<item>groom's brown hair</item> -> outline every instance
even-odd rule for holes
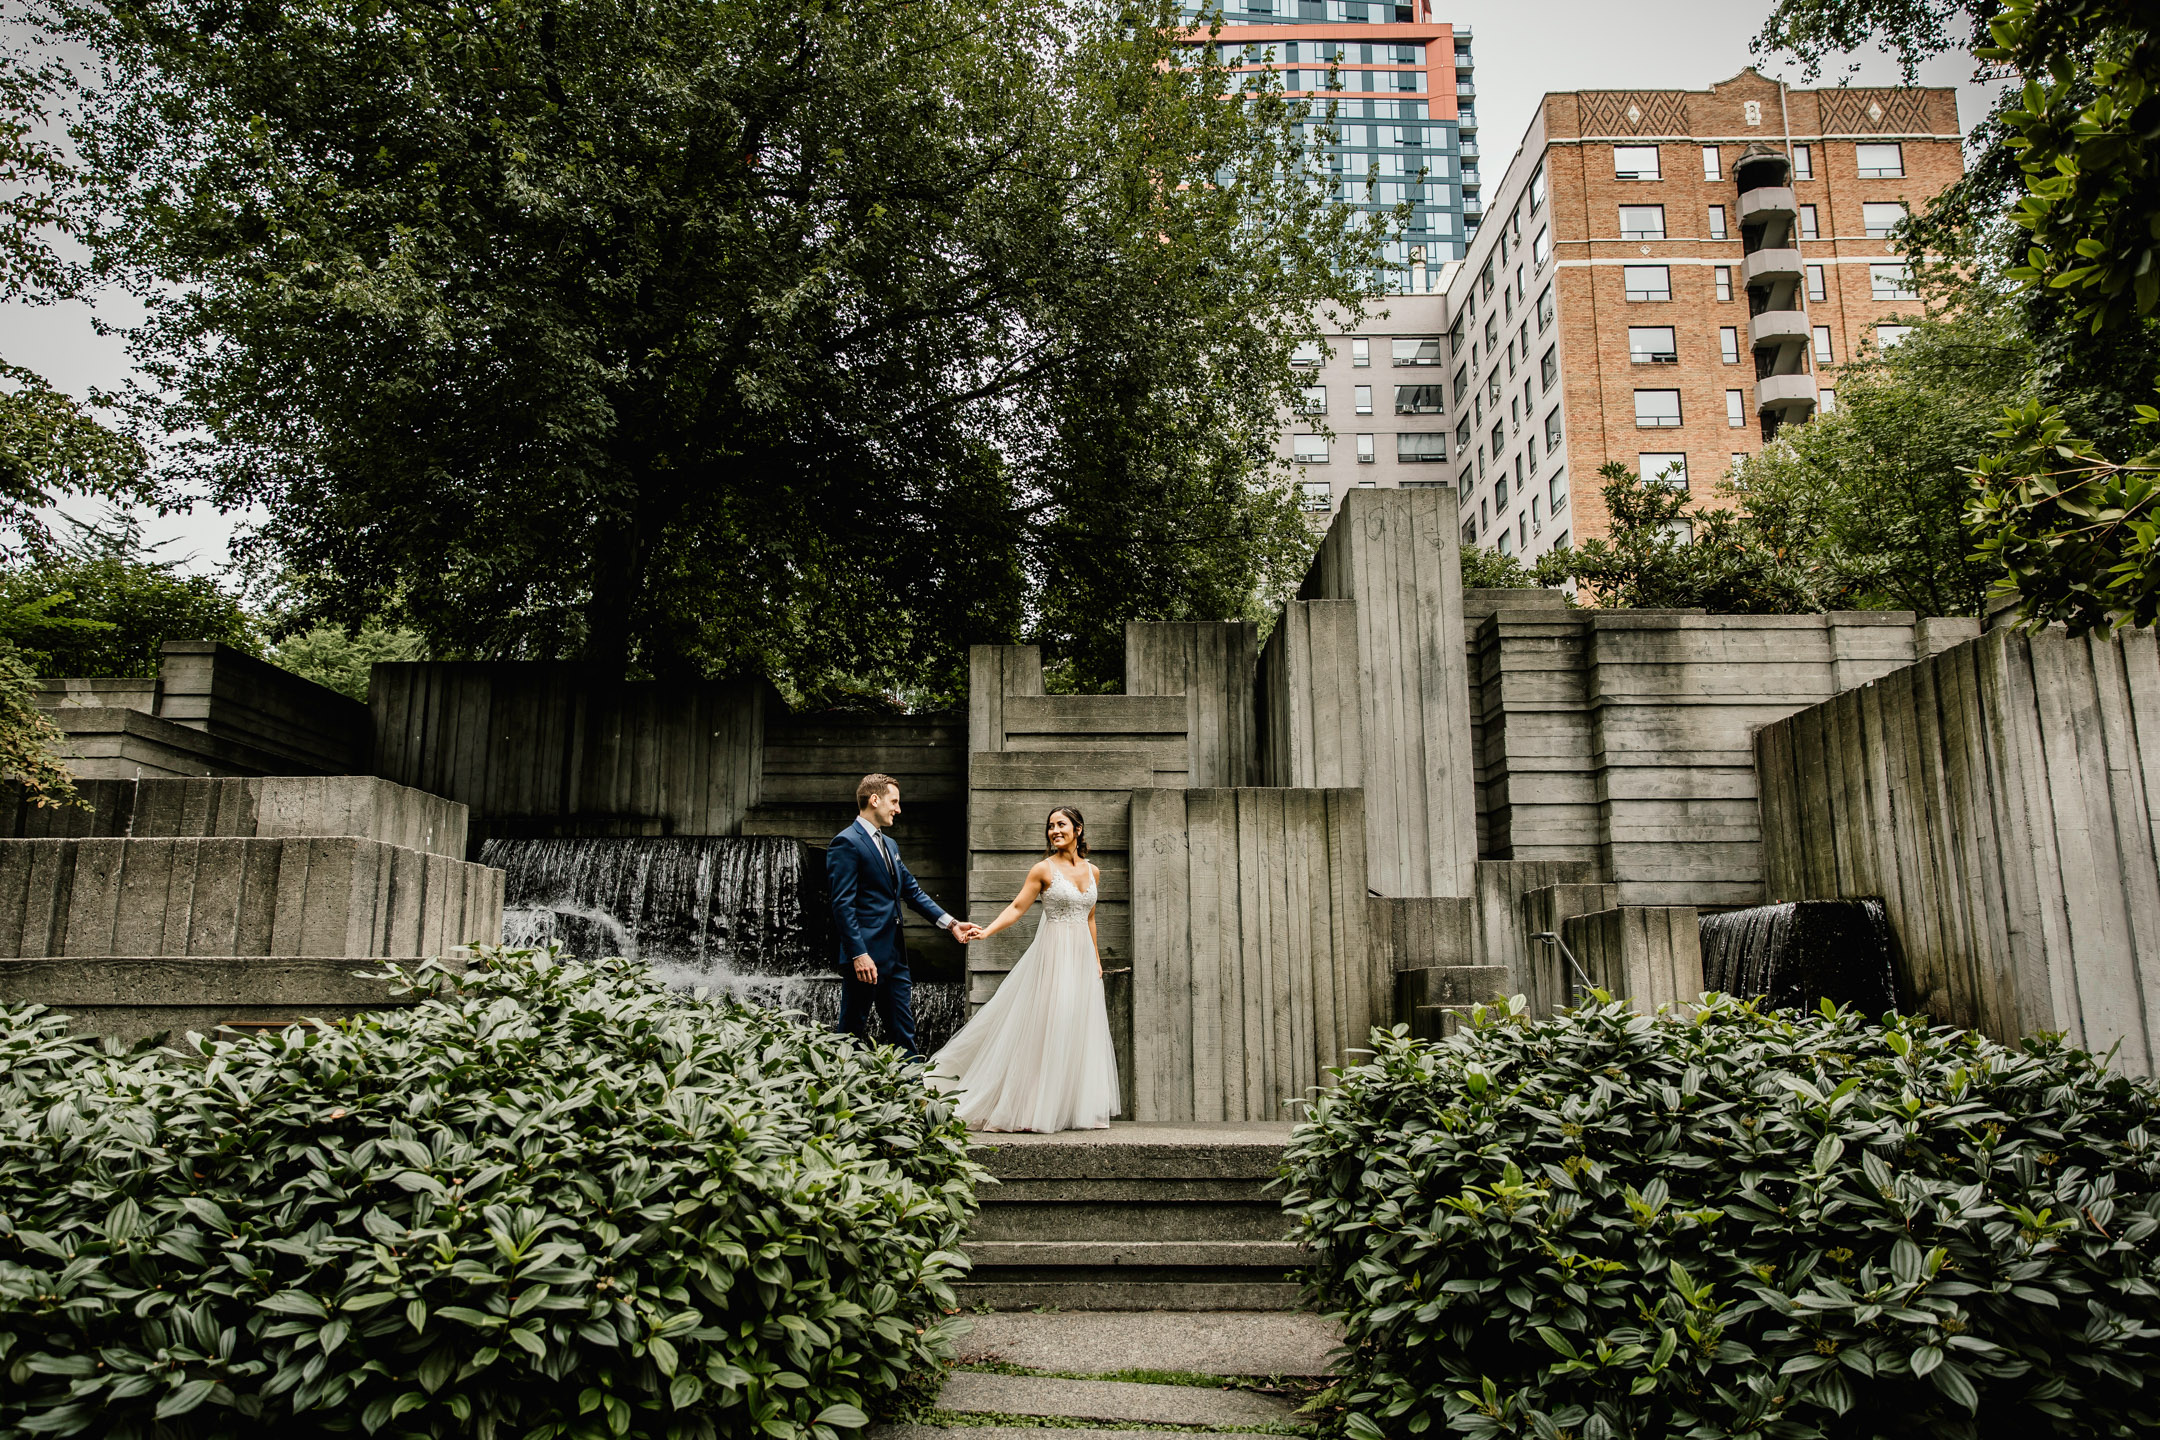
[[[859,783],[856,792],[858,812],[866,808],[871,799],[878,797],[888,788],[896,788],[899,782],[892,776],[881,773],[873,773],[865,776]]]

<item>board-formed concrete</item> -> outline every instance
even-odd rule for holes
[[[1286,1116],[1288,1103],[1302,1098],[1393,1015],[1387,958],[1369,939],[1367,829],[1360,790],[1158,789],[1133,793],[1133,894],[1142,922],[1134,932],[1134,1005],[1137,1118],[1144,1120],[1267,1120]]]
[[[2160,642],[2151,629],[2072,639],[2058,628],[2032,633],[2000,628],[1761,730],[1753,753],[1761,779],[1769,900],[1881,897],[1896,936],[1901,1004],[2006,1041],[2037,1031],[2065,1031],[2071,1043],[2106,1054],[2128,1075],[2160,1074]]]
[[[30,804],[17,791],[12,812],[0,813],[5,838],[264,838],[350,836],[461,860],[466,854],[466,809],[456,803],[375,777],[356,775],[193,779],[88,779],[77,781],[81,806],[41,807]]]
[[[1562,923],[1559,933],[1577,959],[1592,986],[1647,1010],[1698,1003],[1704,990],[1697,908],[1688,906],[1663,907],[1623,906],[1571,917]]]
[[[939,1409],[963,1413],[1010,1414],[1152,1424],[1204,1426],[1275,1425],[1289,1423],[1296,1408],[1290,1399],[1246,1390],[957,1371],[948,1378],[936,1402]]]

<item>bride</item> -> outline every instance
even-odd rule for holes
[[[1105,999],[1094,912],[1100,871],[1088,861],[1083,816],[1070,806],[1051,811],[1045,829],[1047,857],[1031,867],[1018,895],[977,939],[1011,927],[1042,897],[1044,914],[1035,939],[988,1003],[930,1062],[930,1078],[943,1089],[959,1092],[957,1112],[972,1130],[1003,1132],[1106,1128],[1118,1105],[1118,1076]]]

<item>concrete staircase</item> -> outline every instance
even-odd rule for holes
[[[1229,1124],[1117,1123],[1107,1131],[985,1136],[979,1155],[999,1183],[982,1189],[982,1211],[965,1248],[975,1267],[959,1290],[964,1303],[1004,1310],[1056,1307],[1063,1310],[1279,1310],[1295,1306],[1300,1249],[1288,1240],[1276,1182],[1289,1122]]]

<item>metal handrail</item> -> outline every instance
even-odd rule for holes
[[[1581,965],[1559,934],[1550,931],[1534,933],[1529,939],[1557,947],[1573,973],[1578,991],[1586,994],[1595,988]]]

